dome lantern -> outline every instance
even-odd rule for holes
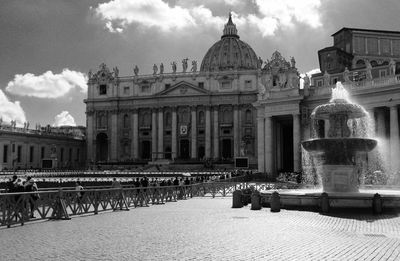
[[[225,37],[235,37],[239,38],[238,33],[237,35],[237,30],[236,26],[232,21],[232,16],[230,12],[229,14],[229,18],[227,24],[225,24],[223,32],[223,36],[222,34],[221,39]]]

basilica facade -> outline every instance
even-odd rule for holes
[[[240,39],[235,25],[230,17],[224,28],[222,36],[206,53],[198,69],[197,61],[182,60],[182,68],[174,61],[168,66],[172,71],[166,72],[163,64],[153,66],[153,74],[141,75],[136,65],[131,76],[120,76],[117,67],[111,69],[102,63],[96,73],[89,72],[87,107],[87,153],[88,163],[94,163],[181,162],[231,162],[238,157],[249,158],[250,165],[265,173],[273,175],[283,171],[302,171],[302,156],[301,141],[312,137],[310,114],[315,107],[329,101],[331,90],[337,81],[345,82],[354,99],[369,110],[375,123],[375,132],[387,141],[387,155],[400,155],[398,109],[400,102],[400,78],[397,66],[400,55],[400,33],[383,31],[345,28],[334,34],[334,45],[319,51],[321,73],[303,77],[304,87],[300,88],[300,78],[294,58],[286,59],[279,51],[272,52],[270,59],[263,61],[248,44]],[[392,170],[399,169],[394,157],[389,163]],[[328,131],[329,127],[325,122],[320,124],[320,132]]]

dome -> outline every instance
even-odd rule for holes
[[[207,52],[202,61],[200,71],[220,71],[237,69],[238,70],[249,70],[258,68],[258,59],[256,54],[250,45],[240,40],[237,31],[236,27],[232,20],[231,14],[229,14],[229,19],[227,24],[225,25],[221,39],[212,46]]]

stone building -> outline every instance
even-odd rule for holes
[[[376,131],[390,141],[391,165],[393,170],[398,169],[393,155],[400,156],[399,147],[398,104],[400,104],[400,79],[397,62],[400,58],[400,33],[383,31],[344,28],[334,34],[334,45],[318,52],[322,73],[304,77],[304,88],[300,88],[300,78],[294,57],[287,60],[277,51],[273,52],[271,58],[264,63],[251,47],[240,39],[230,16],[222,36],[206,53],[197,71],[197,61],[192,61],[190,69],[187,58],[182,60],[182,70],[178,71],[176,61],[171,63],[171,72],[165,72],[163,64],[153,66],[153,75],[140,75],[136,65],[131,76],[120,76],[117,66],[111,70],[103,63],[96,73],[89,73],[87,107],[87,159],[89,163],[125,163],[168,161],[183,162],[188,161],[201,162],[205,159],[216,161],[230,161],[236,157],[244,156],[249,158],[250,163],[260,171],[274,175],[283,171],[302,171],[301,141],[311,137],[310,113],[318,105],[329,101],[331,90],[337,80],[346,81],[355,100],[372,112],[376,121]],[[321,131],[328,131],[327,123],[321,123]]]
[[[38,126],[34,129],[29,129],[29,124],[25,124],[23,128],[16,127],[14,121],[11,125],[0,123],[0,170],[35,169],[83,169],[86,165],[86,156],[85,127],[71,127],[67,126],[61,127],[42,127]]]
[[[261,77],[261,61],[251,47],[240,39],[235,25],[230,17],[224,28],[222,37],[207,51],[198,69],[196,61],[192,61],[190,69],[187,58],[182,60],[182,70],[178,71],[176,61],[171,63],[172,72],[165,72],[163,64],[153,66],[153,75],[138,75],[139,68],[135,67],[133,76],[121,77],[115,67],[111,73],[105,64],[101,65],[99,71],[90,75],[87,103],[87,120],[88,158],[89,162],[120,162],[161,161],[165,160],[201,162],[205,159],[212,159],[216,161],[229,161],[238,156],[247,156],[252,164],[257,165],[257,145],[256,110],[252,104],[256,101]]]

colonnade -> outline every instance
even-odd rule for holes
[[[258,137],[257,135],[258,142],[257,146],[258,154],[258,170],[261,172],[265,172],[270,174],[275,171],[274,166],[275,159],[274,158],[275,151],[274,150],[274,143],[276,138],[274,135],[274,126],[273,122],[272,115],[268,115],[266,116],[259,116],[257,119],[257,129]],[[301,114],[297,113],[292,114],[293,142],[293,172],[301,172],[301,134],[300,115]]]
[[[199,158],[198,151],[199,146],[204,146],[204,158],[221,158],[220,140],[221,136],[220,131],[220,106],[181,106],[183,107],[189,107],[189,114],[191,119],[187,122],[178,122],[178,109],[180,106],[160,107],[151,109],[151,148],[152,160],[160,159],[164,158],[165,151],[166,147],[170,147],[172,159],[180,156],[179,145],[179,138],[186,139],[190,142],[190,158],[195,159]],[[110,136],[109,161],[118,161],[120,157],[118,148],[120,143],[121,135],[121,125],[118,120],[122,113],[111,111],[111,127],[107,132]],[[131,149],[130,154],[131,158],[136,159],[141,158],[140,143],[139,109],[133,109],[131,112],[131,128],[129,140],[131,141]],[[233,123],[232,125],[231,138],[233,147],[232,150],[232,156],[239,156],[240,152],[240,111],[238,105],[233,105],[232,118]],[[171,114],[171,126],[167,128],[172,132],[166,136],[165,118],[167,109]],[[199,125],[198,120],[198,114],[200,110],[204,112],[204,124]],[[93,124],[95,123],[92,115],[88,116],[89,130],[94,130]],[[187,126],[188,134],[183,134],[180,129],[181,125]],[[89,145],[90,155],[95,158],[95,149]],[[198,137],[198,129],[204,130],[204,136]],[[96,138],[94,134],[89,134],[88,137]],[[168,137],[168,141],[166,141],[165,137]]]
[[[372,135],[377,137],[380,143],[383,155],[381,155],[382,157],[388,164],[391,172],[395,173],[400,171],[400,151],[399,118],[398,105],[394,104],[389,106],[389,126],[387,126],[385,116],[385,107],[372,107],[367,110],[372,119],[371,123],[374,125],[371,128],[373,131]]]

